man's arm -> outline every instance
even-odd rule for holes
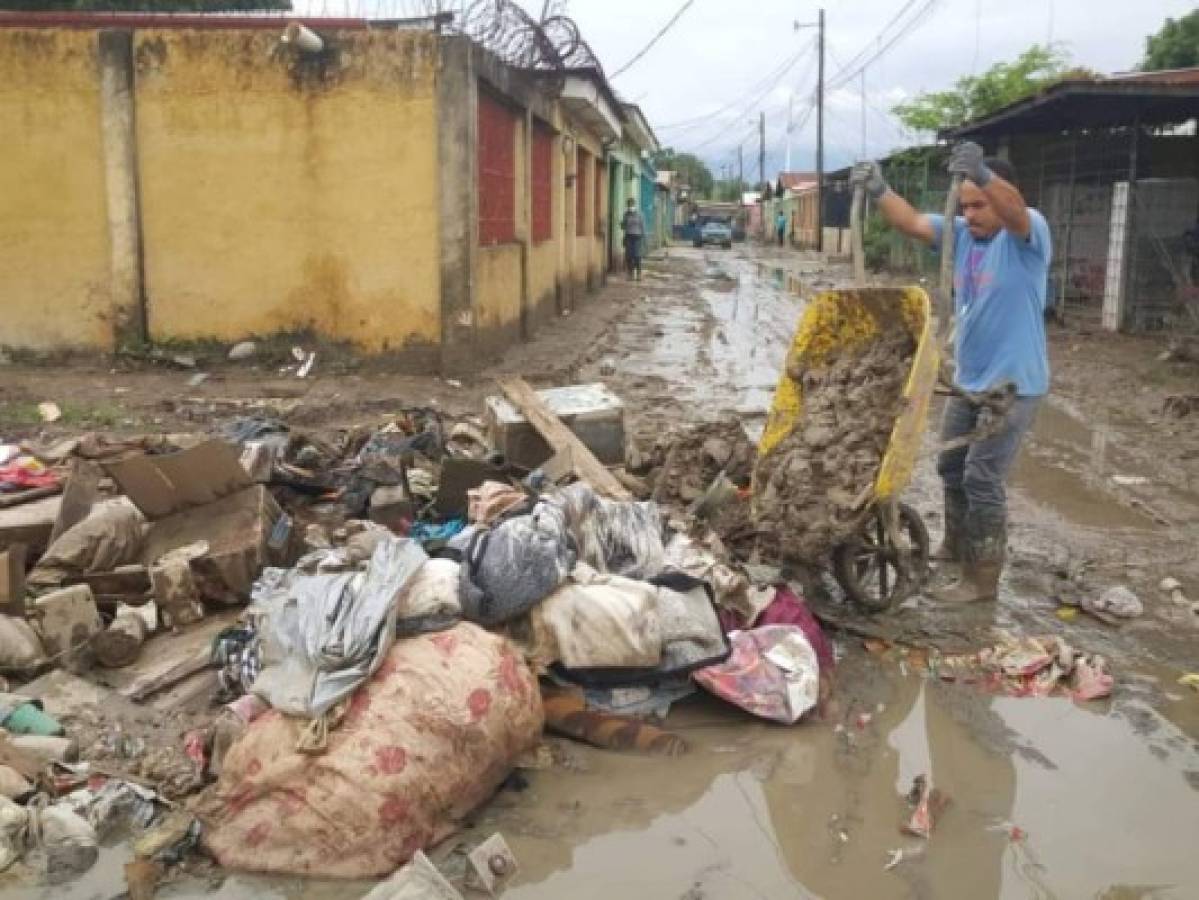
[[[999,176],[993,174],[982,189],[1005,228],[1022,239],[1028,239],[1031,231],[1031,222],[1027,205],[1018,189],[1013,185]]]
[[[931,245],[935,242],[936,232],[928,216],[915,210],[906,200],[888,188],[884,194],[875,201],[884,219],[895,229],[903,234]]]
[[[1005,229],[1023,239],[1028,239],[1031,231],[1031,221],[1026,203],[1016,187],[993,172],[986,164],[982,147],[974,142],[967,141],[957,144],[952,150],[948,167],[949,173],[960,175],[970,180],[984,192]]]
[[[916,210],[905,200],[889,188],[882,175],[881,169],[875,161],[857,163],[852,170],[850,182],[853,187],[861,186],[876,203],[885,221],[894,229],[907,236],[932,244],[936,238],[936,232],[930,219]]]

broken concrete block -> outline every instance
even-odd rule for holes
[[[33,605],[46,655],[51,658],[57,658],[62,667],[75,671],[89,668],[95,658],[90,639],[104,628],[90,586],[80,584],[61,589],[37,598]]]
[[[625,456],[624,403],[601,383],[543,390],[536,392],[545,404],[595,456],[603,465],[616,466],[623,464]],[[486,419],[491,443],[511,464],[524,469],[535,469],[551,457],[553,452],[537,430],[505,397],[493,396],[486,399]]]

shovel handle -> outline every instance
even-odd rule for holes
[[[866,199],[864,186],[859,184],[854,189],[851,201],[850,218],[851,244],[851,253],[855,283],[860,287],[864,287],[866,283],[863,241],[863,233],[865,214],[865,203]]]
[[[954,308],[953,301],[953,272],[955,256],[955,223],[962,176],[954,175],[951,180],[946,200],[942,230],[937,304],[938,328],[943,339],[949,335]]]

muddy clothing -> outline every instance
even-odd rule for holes
[[[1025,240],[1005,230],[986,240],[974,239],[961,216],[955,220],[954,296],[957,324],[955,353],[958,385],[967,391],[982,392],[1013,381],[1020,397],[1041,397],[1049,391],[1049,371],[1044,320],[1051,249],[1050,231],[1042,214],[1030,208],[1030,234]],[[940,244],[944,216],[930,214],[936,245]]]
[[[1002,431],[984,440],[941,453],[936,464],[945,490],[946,532],[964,537],[963,556],[977,560],[1001,559],[1006,542],[1006,481],[1025,434],[1033,425],[1042,397],[1018,397],[1009,412]],[[972,433],[978,423],[979,407],[955,395],[947,403],[942,421],[941,440],[947,442]]]

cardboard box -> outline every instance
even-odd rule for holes
[[[278,531],[287,531],[288,520],[266,487],[254,483],[239,461],[237,450],[221,440],[211,440],[188,450],[159,456],[141,455],[105,465],[107,472],[151,524],[144,539],[143,562],[147,567],[170,551],[201,541],[208,543],[208,554],[192,563],[203,580],[218,579],[231,594],[245,599],[262,567],[286,563],[286,542],[271,538]]]
[[[624,402],[600,383],[540,390],[536,392],[550,409],[591,451],[602,464],[608,466],[624,465],[625,458]],[[505,397],[493,396],[485,400],[485,417],[491,443],[506,457],[508,462],[520,468],[533,470],[551,458],[553,451],[537,431]]]

